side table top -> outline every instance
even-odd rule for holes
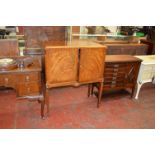
[[[143,64],[155,64],[155,55],[146,55],[142,56],[134,56],[136,57],[140,59],[141,59]]]

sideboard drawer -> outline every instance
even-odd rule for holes
[[[17,91],[18,95],[18,96],[22,96],[33,95],[41,93],[40,92],[40,90],[41,86],[39,82],[33,82],[31,83],[27,83],[29,84],[24,83],[20,83],[18,86],[18,93]]]

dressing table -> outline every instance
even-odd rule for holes
[[[15,39],[1,39],[0,42],[0,87],[8,88],[12,88],[17,91],[16,92],[18,98],[25,98],[31,100],[39,100],[37,101],[41,103],[41,115],[43,118],[43,105],[44,99],[42,91],[42,82],[41,78],[42,74],[42,68],[40,63],[38,59],[34,57],[26,56],[20,56],[20,53],[18,47],[18,41]]]
[[[29,100],[39,100],[37,101],[41,103],[41,107],[44,101],[44,98],[42,94],[41,83],[41,68],[40,64],[38,60],[34,58],[33,59],[31,58],[32,63],[26,61],[30,61],[30,58],[28,57],[19,57],[15,56],[17,57],[10,57],[7,59],[12,59],[16,61],[16,66],[13,67],[15,68],[7,69],[0,68],[0,85],[1,87],[12,88],[15,90],[16,90],[17,97],[21,99],[24,98],[28,99]],[[21,61],[23,64],[23,61],[25,61],[24,63],[25,66],[20,66]],[[0,60],[4,58],[5,57],[0,57]],[[41,116],[43,117],[42,113],[41,111]]]

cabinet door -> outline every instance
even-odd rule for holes
[[[63,48],[59,47],[61,48],[46,48],[45,59],[45,64],[46,80],[46,84],[48,88],[56,86],[63,86],[73,84],[77,81],[77,74],[78,56],[78,48]]]
[[[95,48],[81,48],[80,51],[80,60],[79,77],[79,82],[88,83],[94,82],[98,82],[103,80],[103,77],[105,57],[106,47],[102,47],[98,48],[94,47]]]

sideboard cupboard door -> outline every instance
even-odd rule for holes
[[[57,47],[55,48],[46,48],[45,55],[45,64],[46,80],[46,84],[47,88],[58,86],[62,86],[69,85],[76,83],[77,79],[78,55],[78,48],[67,48]]]
[[[80,61],[79,78],[79,82],[86,83],[96,82],[103,81],[104,66],[106,51],[106,47],[96,48],[97,47],[93,47],[91,48],[80,48]]]

